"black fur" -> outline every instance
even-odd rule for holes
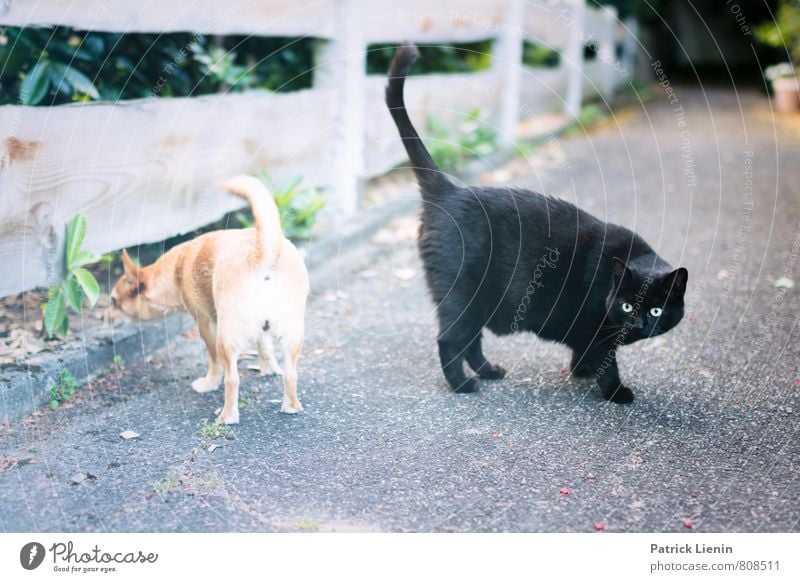
[[[424,199],[418,244],[430,290],[437,307],[440,327],[438,342],[441,365],[448,382],[456,392],[473,392],[479,387],[475,378],[464,375],[463,360],[483,379],[501,379],[506,371],[487,361],[480,346],[484,327],[499,335],[528,330],[543,338],[564,343],[573,349],[571,369],[575,376],[595,376],[604,398],[621,403],[632,402],[634,393],[621,383],[616,361],[616,347],[661,334],[675,326],[683,317],[687,269],[672,270],[639,235],[621,226],[607,224],[567,202],[522,189],[454,186],[438,169],[408,117],[403,100],[404,79],[419,54],[415,46],[407,44],[398,49],[390,68],[386,101],[412,163]]]

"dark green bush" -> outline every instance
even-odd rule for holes
[[[169,33],[163,34],[88,32],[65,27],[45,28],[0,28],[0,104],[52,105],[101,99],[111,101],[151,97],[177,97],[254,89],[292,91],[311,87],[315,39],[244,36],[212,36],[189,33]],[[492,40],[455,45],[443,44],[421,46],[422,57],[413,72],[419,74],[435,72],[452,73],[482,70],[490,67]],[[385,74],[397,44],[380,44],[369,47],[367,69],[370,74]]]
[[[535,67],[552,68],[558,67],[560,63],[560,54],[557,50],[549,48],[546,46],[525,40],[523,50],[523,63],[529,66]]]
[[[420,58],[413,68],[410,74],[445,73],[458,73],[485,70],[491,65],[492,40],[458,44],[419,44]],[[393,56],[398,47],[398,43],[381,43],[368,46],[367,70],[368,74],[386,74]]]
[[[310,87],[314,39],[269,38],[235,36],[217,37],[188,33],[148,34],[127,34],[77,31],[63,26],[49,29],[8,27],[0,33],[0,104],[50,105],[98,99],[111,100],[156,97],[176,97],[257,88],[278,91],[290,91]]]

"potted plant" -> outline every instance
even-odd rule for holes
[[[781,63],[767,68],[764,73],[767,79],[771,81],[775,98],[774,100],[776,108],[780,111],[785,112],[794,112],[800,110],[800,87],[795,69],[790,63]]]
[[[775,20],[762,24],[755,29],[756,38],[761,42],[770,46],[786,49],[791,62],[782,63],[768,67],[765,71],[765,76],[771,81],[775,97],[776,108],[781,111],[800,111],[800,89],[796,67],[792,63],[800,63],[800,3],[790,0],[781,0]]]

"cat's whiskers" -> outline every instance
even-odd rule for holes
[[[597,329],[597,334],[592,343],[596,346],[600,346],[604,347],[607,343],[610,343],[620,337],[624,328],[623,326],[615,325],[606,326],[605,333],[600,335],[604,328],[604,325]]]

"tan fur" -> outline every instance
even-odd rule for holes
[[[284,356],[284,396],[281,412],[298,413],[303,409],[297,397],[297,364],[304,336],[304,311],[309,288],[308,276],[301,256],[292,243],[282,235],[277,207],[269,192],[260,180],[245,175],[222,183],[225,188],[249,201],[255,217],[255,228],[211,232],[175,247],[150,266],[138,267],[123,250],[124,273],[111,293],[113,305],[107,313],[112,320],[122,314],[132,318],[151,319],[173,312],[186,311],[194,317],[208,353],[208,373],[191,384],[200,393],[216,389],[224,375],[225,399],[219,422],[233,424],[239,422],[238,399],[239,378],[237,363],[240,353],[254,346],[258,348],[262,374],[281,372],[274,355],[271,338],[263,330],[265,323],[269,324],[268,333],[280,341]]]

